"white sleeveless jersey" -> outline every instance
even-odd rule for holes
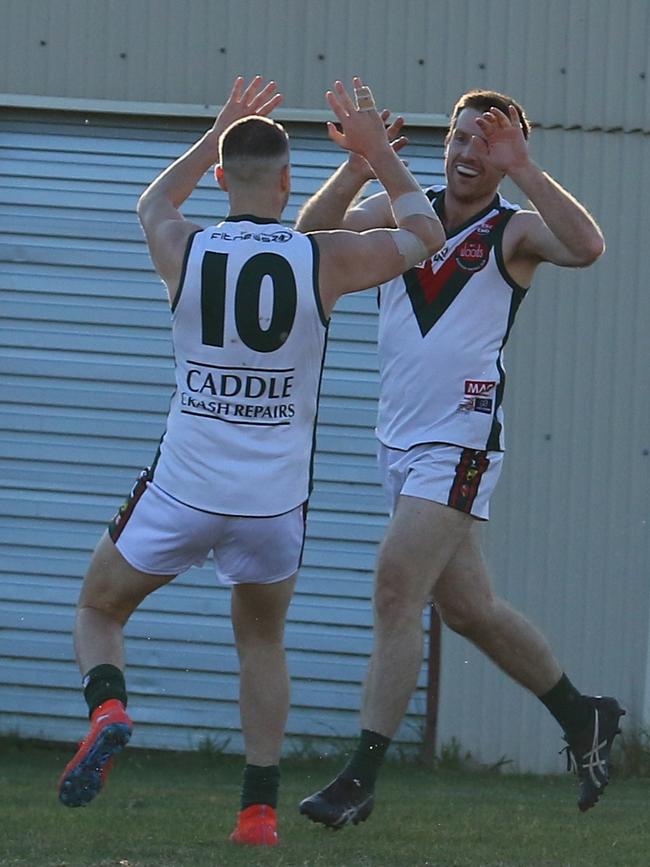
[[[173,306],[172,323],[177,386],[172,400],[166,428],[153,469],[153,481],[171,496],[195,508],[228,515],[265,516],[285,513],[307,500],[310,490],[317,407],[327,330],[318,292],[318,249],[313,239],[274,222],[236,216],[190,237],[180,287]]]
[[[519,305],[525,293],[506,272],[501,247],[502,235],[508,221],[518,209],[497,194],[488,208],[454,231],[441,252],[380,288],[379,359],[381,380],[377,435],[383,445],[404,450],[421,443],[440,442],[481,450],[504,450],[502,404],[505,382],[503,350]],[[436,186],[426,192],[437,212],[443,208],[444,188]]]

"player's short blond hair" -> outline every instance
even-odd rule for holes
[[[230,161],[277,159],[289,156],[289,142],[287,133],[281,125],[267,118],[259,116],[251,116],[237,121],[230,125],[221,136],[219,143],[219,154],[221,166],[226,170]]]

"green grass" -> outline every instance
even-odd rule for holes
[[[269,850],[234,847],[227,840],[237,808],[242,759],[205,752],[182,754],[128,750],[120,757],[105,792],[87,808],[67,809],[58,803],[54,785],[72,750],[9,739],[0,741],[0,866],[7,867],[237,867],[511,867],[646,867],[650,862],[650,824],[647,817],[650,800],[650,779],[614,779],[602,803],[584,816],[577,811],[575,782],[570,776],[540,777],[474,772],[432,771],[414,764],[388,763],[382,774],[375,811],[366,823],[334,833],[309,822],[297,813],[297,801],[332,778],[338,767],[330,761],[292,759],[283,763],[280,820],[281,847]]]

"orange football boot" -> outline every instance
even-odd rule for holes
[[[265,804],[254,804],[239,812],[236,829],[230,835],[231,842],[242,845],[259,846],[276,846],[279,842],[277,831],[277,821],[275,809]]]
[[[87,736],[81,743],[78,751],[65,768],[58,784],[59,799],[65,805],[70,807],[85,806],[101,791],[112,765],[113,756],[122,750],[131,738],[133,725],[121,702],[116,699],[110,699],[97,707],[91,716],[91,726]]]

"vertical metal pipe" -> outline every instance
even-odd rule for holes
[[[422,751],[423,761],[427,764],[432,764],[435,758],[438,716],[441,658],[441,621],[434,603],[430,601],[429,608],[429,641],[427,665],[426,715]]]

